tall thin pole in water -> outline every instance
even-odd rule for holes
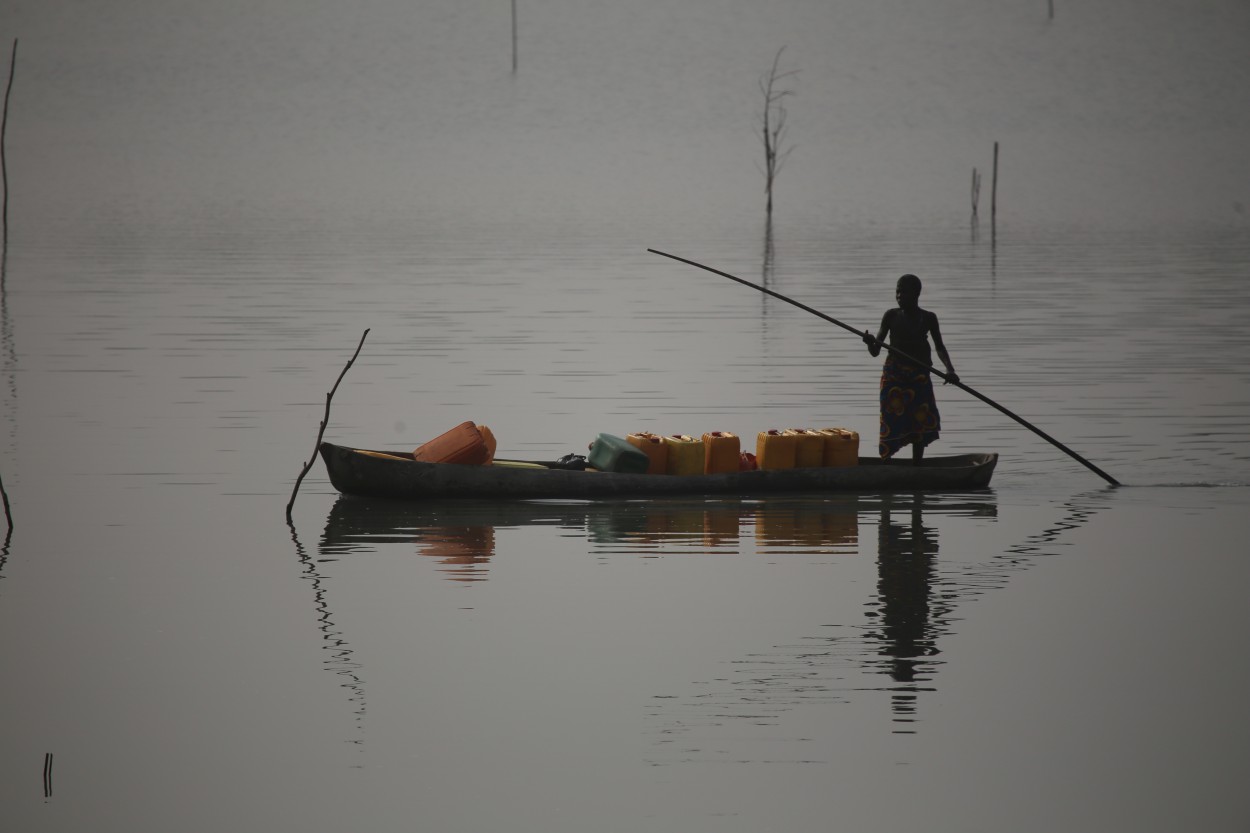
[[[3,211],[2,218],[4,243],[7,244],[7,217],[8,201],[7,178],[7,164],[5,156],[5,136],[7,132],[7,117],[8,105],[14,77],[18,41],[15,37],[12,48],[9,77],[6,88],[3,107],[3,113],[0,117],[0,182],[2,182],[3,196]]]
[[[994,145],[991,199],[991,216],[992,234],[995,229],[996,223],[997,193],[999,162],[999,143],[996,141]]]
[[[18,40],[14,39],[11,56],[9,77],[4,98],[3,111],[0,115],[0,187],[3,191],[2,232],[2,241],[0,241],[0,300],[4,297],[4,273],[7,257],[7,217],[8,201],[7,178],[7,165],[5,157],[5,135],[7,131],[7,118],[8,104],[13,81]],[[0,497],[2,501],[9,532],[14,528],[9,498],[0,478]],[[0,301],[0,307],[4,302]]]
[[[517,22],[517,4],[516,0],[511,0],[512,46],[512,73],[516,75],[518,66],[518,53]]]

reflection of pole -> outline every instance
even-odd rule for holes
[[[512,73],[516,74],[518,66],[517,31],[517,7],[516,0],[511,0],[512,45]]]
[[[356,706],[357,724],[361,722],[366,711],[364,681],[358,672],[361,668],[360,664],[352,659],[353,651],[338,625],[334,622],[326,597],[326,591],[323,582],[325,577],[317,572],[314,561],[305,550],[292,524],[290,530],[297,556],[304,569],[303,577],[311,582],[314,590],[314,602],[323,641],[322,648],[331,654],[330,658],[322,662],[328,670],[346,679],[339,684],[350,692],[349,698]]]

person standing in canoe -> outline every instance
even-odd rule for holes
[[[929,371],[891,351],[885,361],[880,384],[880,416],[879,453],[882,458],[891,457],[905,445],[911,444],[913,460],[917,463],[923,458],[925,447],[940,436],[940,419]],[[890,347],[927,366],[932,366],[930,339],[949,376],[948,381],[959,381],[941,336],[937,315],[918,305],[922,284],[917,275],[907,274],[899,278],[896,287],[897,308],[886,311],[876,338],[865,330],[863,339],[871,355],[878,356],[888,335]]]

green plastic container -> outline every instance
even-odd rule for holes
[[[647,454],[623,438],[601,432],[591,445],[587,460],[590,466],[601,471],[629,473],[646,473],[651,462]]]

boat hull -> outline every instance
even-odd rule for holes
[[[345,495],[406,500],[473,498],[535,499],[584,499],[704,494],[713,495],[748,495],[773,493],[830,492],[955,491],[987,488],[997,462],[998,454],[972,454],[927,458],[917,466],[910,460],[885,460],[861,457],[857,466],[830,468],[802,468],[681,476],[583,471],[541,468],[517,468],[501,465],[462,465],[417,462],[406,452],[381,452],[322,443],[319,449],[333,487]]]

